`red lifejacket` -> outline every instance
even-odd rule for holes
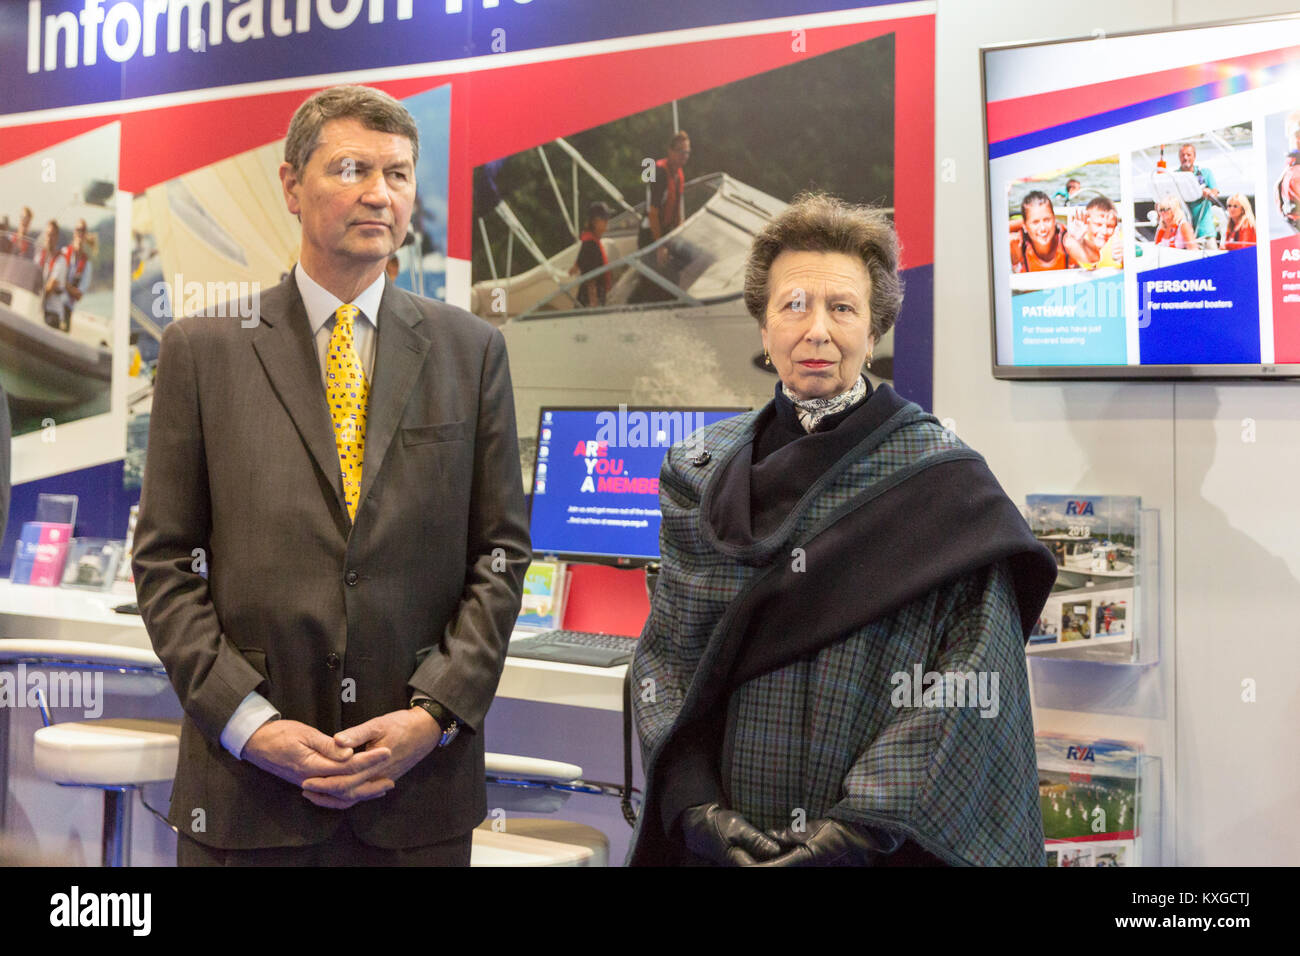
[[[655,161],[659,171],[667,177],[667,184],[663,200],[659,207],[659,218],[662,236],[680,224],[677,217],[681,197],[684,191],[684,173],[680,167],[675,170],[669,170],[667,158]],[[671,216],[671,225],[668,224]],[[671,213],[666,215],[666,210]]]
[[[88,262],[88,258],[84,251],[77,255],[76,264],[74,269],[73,251],[70,245],[64,247],[60,254],[67,264],[67,280],[65,285],[80,287],[81,280]]]
[[[1256,245],[1257,236],[1255,228],[1240,222],[1236,227],[1229,225],[1225,237],[1224,245],[1226,249],[1233,250]]]
[[[44,278],[49,279],[54,264],[57,260],[59,254],[49,255],[47,249],[42,247],[35,261],[40,269]]]
[[[1049,271],[1069,268],[1072,264],[1070,257],[1064,246],[1065,230],[1058,222],[1054,234],[1056,249],[1052,259],[1046,263],[1039,259],[1025,230],[1021,229],[1021,260],[1027,272],[1040,271]]]

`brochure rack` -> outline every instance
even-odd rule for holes
[[[1048,653],[1028,653],[1029,678],[1036,712],[1046,710],[1078,714],[1078,720],[1065,725],[1055,716],[1037,730],[1067,736],[1083,745],[1111,736],[1110,727],[1136,728],[1131,732],[1113,734],[1132,740],[1138,753],[1134,762],[1139,798],[1136,814],[1138,846],[1130,858],[1143,866],[1173,865],[1165,846],[1169,834],[1166,819],[1172,805],[1164,776],[1170,769],[1163,759],[1172,743],[1172,700],[1167,699],[1174,685],[1166,672],[1161,625],[1160,510],[1142,508],[1139,514],[1139,543],[1135,565],[1133,605],[1135,639],[1131,659],[1073,659]],[[1103,853],[1079,853],[1070,859],[1082,865],[1113,865],[1115,859]],[[1066,859],[1057,855],[1058,866]]]

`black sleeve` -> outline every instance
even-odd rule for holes
[[[577,264],[580,274],[584,274],[603,265],[604,261],[599,244],[592,240],[584,240],[580,248],[577,258]]]

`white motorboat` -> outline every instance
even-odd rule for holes
[[[518,274],[474,283],[471,301],[472,311],[500,325],[509,350],[522,456],[528,462],[542,405],[758,406],[770,399],[776,377],[763,364],[757,325],[743,302],[744,273],[753,237],[788,204],[725,174],[716,172],[686,182],[684,221],[661,239],[638,250],[637,240],[644,204],[628,206],[611,218],[604,239],[609,264],[579,276],[569,276],[581,245],[577,241],[553,255]],[[582,284],[609,273],[612,281],[603,307],[578,307],[577,293]],[[892,331],[875,349],[875,371],[889,369],[893,343]],[[664,245],[670,249],[671,270],[657,268],[657,250]]]
[[[0,379],[15,404],[39,411],[54,411],[74,407],[107,395],[111,374],[111,325],[107,319],[78,308],[72,312],[67,332],[47,325],[44,316],[41,269],[33,260],[0,253]]]

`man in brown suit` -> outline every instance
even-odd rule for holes
[[[402,291],[384,280],[385,265],[405,237],[415,195],[416,128],[407,110],[386,94],[358,86],[319,92],[299,108],[290,126],[281,177],[285,201],[302,225],[301,258],[286,281],[260,295],[255,320],[204,316],[172,323],[162,337],[133,564],[143,619],[186,712],[169,820],[179,828],[181,865],[382,863],[467,864],[472,830],[486,815],[482,724],[500,676],[530,554],[507,357],[500,332],[467,312]]]

